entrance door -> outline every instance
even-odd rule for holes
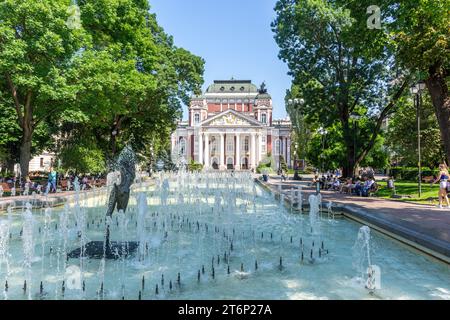
[[[212,158],[212,168],[216,170],[220,169],[219,168],[218,162],[217,158],[213,157],[215,158]]]
[[[241,160],[241,168],[244,170],[248,170],[249,166],[248,165],[248,159],[247,157],[243,157]]]

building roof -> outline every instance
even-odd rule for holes
[[[236,80],[215,80],[213,84],[208,87],[205,93],[258,93],[258,89],[255,85],[251,83],[251,80]]]

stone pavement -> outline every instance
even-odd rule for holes
[[[323,202],[333,201],[334,210],[342,211],[344,215],[377,228],[379,230],[397,238],[399,240],[407,243],[440,259],[450,263],[450,208],[440,209],[431,205],[416,204],[384,199],[353,196],[333,191],[321,191]],[[290,195],[290,189],[302,186],[304,203],[307,203],[309,194],[315,193],[315,188],[306,185],[311,181],[295,181],[289,180],[282,183],[278,177],[270,177],[269,182],[265,184],[274,191],[278,191],[280,181],[282,185],[282,191],[287,199]]]

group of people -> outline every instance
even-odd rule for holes
[[[373,172],[361,171],[362,175],[354,178],[350,178],[344,179],[335,174],[328,173],[327,175],[323,174],[320,178],[317,173],[313,179],[312,184],[320,184],[320,189],[337,191],[341,193],[355,194],[359,196],[363,196],[365,197],[369,196],[371,191],[376,191],[377,186],[375,181]]]
[[[359,196],[369,197],[371,191],[376,191],[376,183],[373,175],[365,175],[361,177],[356,177],[355,179],[349,178],[342,184],[339,190],[342,193],[346,193],[351,194],[353,193]]]

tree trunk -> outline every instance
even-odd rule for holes
[[[29,163],[31,159],[31,154],[32,136],[32,132],[30,131],[24,130],[21,144],[20,149],[20,161],[21,175],[22,179],[26,179],[29,175]]]
[[[352,141],[347,141],[346,144],[346,160],[347,160],[343,168],[343,172],[342,173],[343,177],[349,178],[354,176],[355,172],[354,173],[356,166],[355,167],[354,154],[354,145]]]
[[[440,127],[441,136],[443,141],[447,159],[447,164],[449,164],[450,158],[450,98],[448,94],[448,87],[446,81],[446,77],[448,70],[442,70],[440,66],[432,66],[429,70],[429,77],[425,81],[430,94],[431,98]]]

